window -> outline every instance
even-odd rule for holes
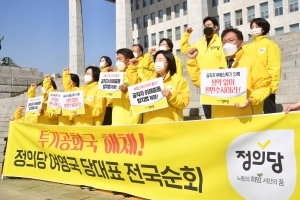
[[[155,13],[152,13],[150,14],[151,18],[151,25],[155,25]]]
[[[160,41],[163,37],[164,39],[164,32],[162,31],[160,32],[159,33],[159,39]]]
[[[284,33],[284,28],[282,27],[277,27],[279,28],[275,28],[275,35],[279,35]]]
[[[230,13],[227,13],[225,14],[224,15],[225,29],[231,27]]]
[[[289,4],[290,12],[293,12],[298,11],[298,0],[289,0]]]
[[[252,6],[247,8],[248,14],[248,23],[250,23],[255,17],[255,8],[256,7]]]
[[[148,15],[144,15],[143,17],[144,23],[144,28],[148,27]]]
[[[142,40],[141,42],[141,37],[138,37],[137,40],[137,44],[140,44],[141,46]]]
[[[159,10],[158,13],[159,23],[163,22],[163,10]]]
[[[136,9],[137,11],[140,7],[140,0],[136,0]]]
[[[176,55],[181,55],[181,53],[180,49],[176,49]]]
[[[283,11],[282,0],[274,0],[275,15],[276,16],[283,15]]]
[[[154,4],[155,2],[155,0],[150,0],[150,5]]]
[[[147,5],[147,0],[143,0],[143,7],[146,7]]]
[[[215,16],[216,20],[217,20],[219,25],[217,30],[217,34],[218,32],[219,34],[220,26],[219,16]]]
[[[133,10],[133,0],[131,0],[131,13]]]
[[[181,38],[181,33],[180,26],[175,28],[175,32],[176,40],[180,40]]]
[[[298,31],[299,29],[299,23],[295,24],[293,24],[289,26],[290,28],[290,32]]]
[[[170,20],[171,20],[171,7],[167,7],[169,8],[166,8],[166,11],[167,21]]]
[[[132,31],[134,31],[134,19],[132,19]]]
[[[180,16],[180,5],[178,4],[174,6],[175,18],[179,18]]]
[[[158,2],[161,2],[163,0],[158,0]]]
[[[183,2],[183,15],[187,15],[187,2]]]
[[[141,27],[141,21],[140,17],[136,19],[137,28],[140,29]]]
[[[172,42],[172,29],[168,29],[167,32],[167,38],[171,40]]]
[[[261,14],[261,18],[267,19],[268,17],[269,19],[268,10],[268,2],[266,2],[261,4],[260,3]]]
[[[218,6],[219,1],[217,0],[212,0],[212,7],[214,7]]]
[[[230,2],[230,0],[224,0],[224,3],[226,3]]]
[[[242,14],[242,10],[239,10],[235,12],[236,16],[236,26],[242,25],[243,23]]]
[[[188,27],[188,24],[185,24],[183,27],[184,30],[182,31],[185,32]]]
[[[156,33],[152,33],[154,34],[151,34],[152,46],[156,46]]]
[[[253,36],[250,34],[248,34],[248,41],[252,41],[253,40]]]
[[[148,39],[148,35],[147,35],[145,36],[144,37],[144,48],[148,48],[149,46]]]

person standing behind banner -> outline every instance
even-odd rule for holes
[[[123,79],[123,84],[118,87],[121,91],[121,98],[113,98],[113,102],[112,121],[112,125],[119,125],[138,124],[139,120],[137,116],[132,114],[131,109],[130,101],[128,93],[128,89],[127,87],[136,83],[129,83],[129,81],[127,75],[127,69],[129,65],[129,60],[134,58],[134,54],[133,54],[132,50],[126,48],[122,48],[117,50],[116,55],[117,53],[117,58],[116,67],[118,72],[125,72]],[[113,70],[112,66],[109,71],[113,71]]]
[[[105,113],[104,120],[102,124],[103,125],[111,125],[112,123],[112,99],[109,99],[107,98],[106,112]],[[108,69],[112,67],[112,62],[110,58],[111,57],[106,56],[102,56],[100,60],[100,64],[99,65],[102,73],[103,72],[107,72],[107,68]]]
[[[150,48],[149,52],[145,54],[143,62],[143,68],[146,69],[152,73],[148,75],[145,77],[147,80],[147,77],[150,78],[155,70],[154,67],[154,63],[152,59],[153,54],[157,51],[155,47],[151,47],[153,48]],[[168,51],[172,53],[173,51],[173,46],[174,46],[171,40],[167,38],[162,38],[159,43],[159,50],[161,50]],[[175,60],[176,68],[176,72],[179,76],[183,76],[183,69],[182,62],[178,56],[174,55],[173,55]]]
[[[192,45],[189,45],[188,40],[189,42],[190,35],[193,31],[192,27],[187,28],[185,33],[184,33],[180,42],[180,47],[181,53],[186,55],[188,52],[188,50],[194,47],[198,50],[197,58],[198,64],[198,68],[190,68],[189,69],[187,65],[187,70],[191,80],[196,87],[199,87],[200,83],[200,70],[208,70],[217,69],[221,67],[226,68],[226,58],[223,52],[221,40],[217,34],[218,27],[219,25],[217,19],[213,17],[209,17],[204,18],[203,22],[204,28],[204,37],[199,41]],[[205,114],[206,119],[211,119],[211,105],[203,105],[203,109]]]
[[[138,44],[134,44],[132,47],[132,49],[134,56],[137,60],[138,64],[137,62],[138,71],[137,72],[142,76],[148,77],[149,78],[151,77],[153,72],[154,72],[154,68],[144,67],[144,62],[145,58],[143,56],[143,48],[142,46]],[[150,61],[151,63],[152,61],[152,55],[151,55],[145,59],[150,59]],[[148,62],[149,62],[149,61],[145,61]]]
[[[46,75],[43,81],[41,90],[42,92],[41,96],[43,96],[44,97],[43,102],[41,115],[40,116],[39,115],[37,120],[38,124],[42,124],[57,125],[58,123],[58,118],[56,114],[46,112],[47,108],[48,99],[50,91],[51,92],[55,92],[57,91],[57,87],[55,82],[51,79],[50,75]],[[28,99],[36,97],[36,92],[37,84],[33,83],[29,89],[28,90]]]
[[[176,64],[175,59],[173,55],[170,51],[161,50],[155,53],[154,58],[155,63],[154,66],[156,73],[149,79],[154,79],[162,76],[164,83],[164,88],[166,89],[161,90],[162,95],[166,97],[169,105],[169,107],[144,113],[143,114],[143,123],[157,123],[164,122],[183,121],[183,110],[189,103],[190,94],[190,90],[187,81],[183,77],[176,73]],[[140,83],[148,80],[143,78],[145,77],[140,77],[137,71],[137,67],[133,64],[128,67],[128,76],[131,82],[135,82]]]
[[[80,85],[80,80],[77,74],[69,73],[68,68],[65,68],[63,72],[62,78],[63,80],[64,91],[65,92],[69,92],[73,89],[72,88],[77,91]],[[62,116],[61,112],[58,116],[58,124],[61,125],[73,125],[73,116]],[[70,83],[66,84],[64,84],[68,81],[70,81]]]
[[[268,97],[270,93],[270,86],[271,78],[268,73],[266,69],[261,67],[259,62],[253,58],[246,55],[245,54],[242,48],[243,44],[244,44],[242,32],[236,29],[232,28],[226,28],[222,33],[221,38],[222,36],[223,49],[226,56],[228,60],[228,68],[247,68],[247,99],[245,105],[240,105],[238,102],[233,106],[212,105],[212,118],[218,118],[231,117],[261,114],[263,113],[263,103],[264,99]],[[195,48],[191,48],[188,53],[189,60],[187,62],[187,66],[190,68],[199,69],[197,54],[200,52]],[[199,85],[201,83],[199,79]]]
[[[272,78],[271,85],[271,94],[265,99],[264,104],[264,114],[272,113],[276,113],[276,93],[278,86],[280,82],[281,68],[281,52],[277,44],[268,38],[267,35],[270,29],[270,25],[268,21],[262,18],[256,18],[251,21],[250,26],[251,30],[251,34],[254,38],[252,42],[243,46],[246,55],[248,55],[260,61],[262,65],[261,67],[265,67]]]
[[[10,121],[14,121],[23,123],[36,124],[38,123],[38,117],[36,116],[27,116],[29,117],[22,116],[23,109],[26,107],[22,104],[20,104],[18,108],[16,110],[14,114],[14,116],[9,118]],[[43,110],[40,110],[40,115],[42,115],[43,114]]]
[[[102,56],[100,59],[99,67],[100,67],[101,72],[106,72],[107,68],[112,66],[112,62],[110,58],[111,57],[106,56]]]
[[[76,115],[75,113],[74,120],[74,125],[77,126],[93,126],[94,124],[99,125],[101,125],[103,121],[106,108],[106,98],[99,97],[97,96],[98,90],[98,82],[99,78],[100,70],[98,67],[90,66],[86,68],[85,72],[84,81],[85,79],[85,84],[84,86],[79,88],[75,86],[74,87],[71,83],[69,72],[69,68],[65,68],[65,72],[66,76],[63,80],[64,88],[70,91],[82,90],[84,100],[85,114],[83,115]],[[99,121],[94,123],[94,118],[96,117],[100,117]]]

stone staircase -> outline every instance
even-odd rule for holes
[[[281,81],[276,95],[277,109],[278,112],[281,112],[283,108],[292,103],[300,101],[300,82],[299,78],[300,72],[300,31],[296,32],[288,33],[277,36],[272,36],[271,39],[275,41],[279,46],[282,52],[282,62]],[[15,97],[10,98],[6,98],[0,99],[0,165],[3,159],[3,151],[5,142],[4,142],[3,138],[7,136],[9,124],[8,117],[12,116],[19,104],[26,104],[27,98],[27,91],[25,93]],[[184,66],[184,76],[189,83],[191,92],[190,103],[184,111],[185,120],[205,119],[202,107],[200,104],[200,90],[194,86],[191,82],[186,70]],[[61,78],[57,78],[55,81],[58,87],[58,91],[63,91],[62,82]],[[182,63],[185,65],[187,57],[181,54]],[[40,92],[40,85],[37,89],[37,96]],[[83,80],[80,81],[83,83]]]

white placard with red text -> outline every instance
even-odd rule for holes
[[[131,106],[133,114],[143,113],[168,107],[168,103],[166,98],[162,95],[161,90],[165,89],[164,88],[163,80],[161,77],[155,79],[138,84],[131,86],[128,87],[128,90],[130,98]]]
[[[247,68],[233,68],[229,69],[207,70],[201,70],[201,103],[211,105],[222,105],[231,106],[237,103],[243,105],[246,103],[247,95]]]

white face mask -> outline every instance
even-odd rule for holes
[[[237,45],[229,43],[226,43],[223,47],[224,54],[227,56],[231,56],[235,54],[238,50],[237,46],[239,43]]]
[[[88,83],[92,81],[92,76],[88,75],[85,75],[84,78],[85,83]]]
[[[167,51],[167,47],[163,46],[159,46],[159,50],[162,50]]]
[[[118,71],[123,71],[125,68],[125,63],[123,62],[117,61],[116,63],[116,67]]]
[[[44,95],[46,93],[46,89],[45,91],[44,87],[41,87],[41,91]]]
[[[262,28],[252,28],[251,31],[251,35],[254,37],[258,36],[262,34]]]
[[[134,57],[137,58],[138,57],[138,53],[134,52],[133,53]]]
[[[164,62],[162,61],[156,61],[154,65],[155,71],[158,73],[162,73],[160,72],[164,71],[165,67],[164,69]]]
[[[104,62],[100,62],[99,66],[102,68],[104,67],[106,63]]]

